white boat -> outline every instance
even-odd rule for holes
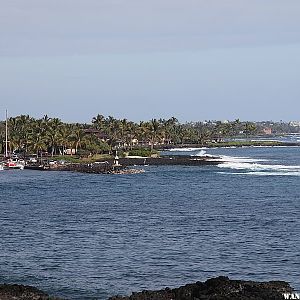
[[[5,158],[6,160],[4,162],[0,163],[0,170],[14,169],[18,169],[23,170],[25,165],[25,164],[24,160],[21,160],[16,156],[12,158],[10,158],[10,156],[8,152],[8,142],[9,144],[8,137],[8,124],[7,109],[6,111],[6,115],[5,134]]]
[[[8,159],[4,164],[4,169],[18,169],[22,170],[24,169],[25,163],[22,163],[24,162],[17,159]]]

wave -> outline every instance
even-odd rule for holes
[[[232,162],[233,163],[251,163],[267,161],[269,160],[263,159],[256,159],[248,157],[237,157],[222,155],[218,157],[220,160],[225,162],[228,163]]]
[[[300,176],[300,165],[292,165],[276,164],[265,159],[259,159],[251,157],[243,157],[227,156],[223,155],[218,158],[221,160],[221,163],[217,165],[220,169],[226,169],[235,170],[239,172],[227,172],[227,174],[243,174],[261,176],[269,176],[273,175],[282,176]]]
[[[209,154],[207,154],[205,150],[202,150],[195,153],[196,154],[191,154],[192,157],[214,157],[213,155]]]
[[[229,169],[242,171],[238,173],[229,173],[232,174],[241,174],[258,175],[262,175],[266,176],[275,175],[286,176],[284,175],[295,176],[300,176],[300,165],[292,165],[270,164],[264,164],[259,162],[265,162],[268,160],[260,159],[255,159],[247,157],[240,157],[222,156],[221,159],[223,162],[217,165],[220,168],[225,169]]]
[[[270,171],[268,170],[275,171],[287,171],[285,172],[294,171],[300,171],[300,166],[296,166],[278,165],[267,165],[255,163],[245,163],[239,162],[241,163],[235,162],[225,162],[223,163],[218,165],[218,167],[223,168],[227,168],[239,170],[247,169],[245,170],[264,171]]]
[[[218,172],[219,174],[234,175],[244,175],[267,176],[300,176],[300,171],[298,172],[249,172],[243,173],[233,172]]]
[[[300,171],[296,172],[251,172],[247,173],[248,175],[265,176],[300,176]]]
[[[199,148],[173,148],[166,151],[175,152],[192,152],[201,150],[205,149],[209,149],[206,147],[203,147]]]

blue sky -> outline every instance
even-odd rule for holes
[[[272,120],[299,120],[300,100],[300,0],[279,0],[187,0],[183,1],[173,0],[42,0],[0,0],[0,107],[3,112],[7,108],[11,115],[28,114],[39,117],[45,114],[59,117],[66,121],[88,122],[99,113],[137,121],[145,119],[176,116],[180,121],[213,119]]]

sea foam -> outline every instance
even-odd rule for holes
[[[268,160],[259,159],[255,159],[247,157],[240,157],[222,156],[221,159],[224,162],[217,165],[219,168],[236,170],[243,171],[245,172],[231,173],[229,174],[239,174],[262,175],[281,175],[300,176],[300,165],[294,165],[268,164],[264,164],[259,162],[265,162]]]

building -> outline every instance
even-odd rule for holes
[[[272,128],[268,128],[270,127],[266,128],[262,128],[264,129],[262,130],[264,134],[268,135],[272,135]]]

